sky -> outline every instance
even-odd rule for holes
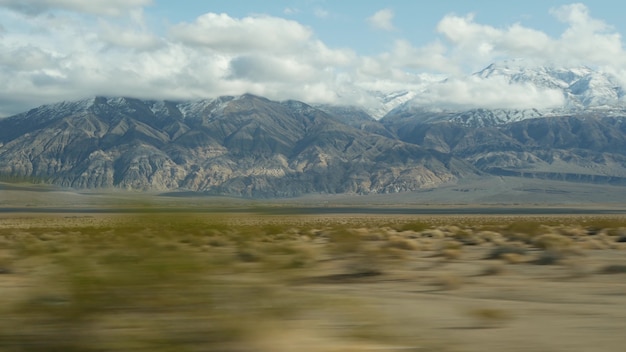
[[[372,100],[366,91],[418,90],[430,81],[448,78],[450,84],[440,87],[437,102],[446,105],[461,101],[505,101],[503,94],[523,95],[524,104],[544,105],[551,93],[510,86],[498,81],[480,82],[469,76],[494,62],[520,58],[537,65],[586,66],[613,74],[626,84],[626,52],[623,47],[622,33],[626,33],[626,23],[622,18],[626,8],[622,1],[597,0],[584,2],[533,0],[511,2],[492,0],[461,1],[449,0],[436,2],[396,0],[378,1],[270,0],[0,0],[0,116],[9,116],[43,104],[85,98],[97,95],[160,99],[185,100],[251,93],[278,100],[295,99],[311,103],[369,104]],[[475,91],[485,92],[476,97]]]

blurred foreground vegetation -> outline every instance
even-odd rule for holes
[[[444,217],[425,220],[400,219],[326,218],[313,221],[297,217],[255,219],[244,216],[147,213],[139,216],[119,216],[96,221],[88,216],[83,218],[14,219],[0,227],[0,317],[0,351],[311,351],[356,351],[369,349],[440,350],[445,348],[414,332],[418,327],[392,328],[385,313],[372,308],[351,295],[318,289],[320,286],[359,282],[370,277],[382,277],[400,269],[411,270],[412,260],[425,258],[437,265],[462,258],[469,247],[484,246],[485,259],[501,260],[505,263],[552,263],[579,255],[581,250],[610,248],[620,250],[626,240],[626,221],[612,218],[538,220],[501,219],[486,221],[472,218],[450,224]],[[457,275],[437,275],[431,280],[436,290],[457,289],[461,284]],[[482,319],[497,320],[509,315],[490,308],[474,309]],[[501,272],[496,268],[484,274]]]
[[[1,289],[6,293],[0,306],[0,351],[245,351],[280,350],[279,345],[291,346],[289,334],[315,339],[316,329],[327,335],[324,339],[386,340],[383,329],[376,328],[376,334],[366,331],[379,323],[374,314],[358,307],[358,303],[350,298],[310,293],[293,284],[306,277],[318,261],[358,249],[356,238],[343,228],[327,228],[321,237],[332,237],[337,243],[326,250],[316,245],[315,235],[324,231],[313,228],[299,228],[283,223],[259,223],[236,225],[239,221],[222,217],[205,217],[176,214],[145,214],[140,216],[124,217],[86,226],[75,220],[66,228],[58,218],[49,227],[42,224],[30,225],[26,219],[23,225],[0,229],[0,260],[1,280],[9,279]]]

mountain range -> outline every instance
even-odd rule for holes
[[[125,97],[98,97],[46,105],[0,120],[0,178],[25,178],[75,189],[179,190],[246,197],[291,197],[306,194],[363,194],[392,193],[430,189],[455,183],[462,179],[507,176],[560,180],[571,182],[626,185],[626,110],[623,103],[624,92],[613,76],[586,68],[531,68],[505,63],[491,65],[474,75],[475,79],[488,80],[493,78],[557,90],[563,93],[563,106],[548,108],[499,109],[475,108],[465,110],[435,109],[420,103],[430,87],[421,92],[402,91],[386,94],[371,92],[381,102],[378,109],[336,105],[311,105],[298,101],[274,101],[248,94],[195,101],[172,101],[142,100]]]

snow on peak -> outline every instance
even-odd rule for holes
[[[597,71],[585,66],[573,67],[543,66],[531,66],[520,60],[515,61],[492,64],[473,75],[485,79],[491,79],[496,77],[503,78],[512,84],[520,83],[529,84],[537,88],[561,90],[565,99],[563,106],[563,110],[595,108],[623,108],[624,104],[623,98],[624,90],[616,78],[607,73]]]
[[[365,108],[365,111],[371,116],[376,119],[380,119],[395,108],[413,99],[418,93],[406,90],[404,90],[385,93],[377,91],[367,92],[373,96],[377,102],[377,104],[370,107]]]
[[[211,99],[202,99],[202,100],[186,102],[177,104],[177,108],[179,109],[182,114],[184,118],[196,118],[202,116],[209,116],[218,113],[224,109],[228,104],[231,101],[236,98],[229,96],[224,96],[219,98]]]
[[[444,81],[433,83],[422,91],[414,94],[414,98],[396,107],[389,115],[409,116],[413,114],[422,114],[426,111],[443,113],[435,116],[443,119],[476,126],[500,124],[531,118],[592,110],[596,111],[601,110],[607,113],[626,110],[626,101],[624,89],[617,78],[608,73],[599,71],[586,66],[564,67],[553,65],[541,66],[520,59],[494,63],[470,76],[454,77]]]
[[[73,115],[87,111],[90,107],[94,105],[95,99],[94,97],[75,101],[64,101],[56,103],[43,105],[12,117],[18,119],[35,117],[41,121],[50,121],[70,115]]]

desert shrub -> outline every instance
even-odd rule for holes
[[[473,230],[469,229],[459,229],[452,237],[456,240],[464,244],[465,245],[477,245],[483,242],[483,241],[480,237],[475,234]]]
[[[206,241],[206,240],[198,236],[184,236],[183,238],[179,239],[179,243],[191,246],[192,247],[198,247],[203,245]]]
[[[269,224],[262,224],[264,225],[258,227],[258,232],[265,235],[273,236],[277,236],[282,235],[287,236],[291,233],[289,233],[289,229],[286,225],[282,224],[271,223]]]
[[[607,235],[603,233],[594,236],[590,236],[586,238],[580,242],[580,246],[587,249],[595,249],[597,250],[613,248],[619,248],[619,243],[616,242],[613,237]]]
[[[487,276],[498,275],[503,273],[506,271],[503,265],[501,263],[499,264],[486,266],[479,275],[483,276]]]
[[[527,249],[519,247],[511,246],[499,246],[494,248],[487,254],[487,255],[485,259],[502,259],[504,255],[510,254],[525,255],[527,251],[525,250]]]
[[[439,251],[438,255],[448,260],[455,260],[460,258],[462,254],[462,250],[460,249],[446,248]]]
[[[393,237],[384,243],[384,247],[387,248],[392,248],[404,250],[418,250],[419,246],[417,242],[413,240],[397,237]]]
[[[6,256],[0,256],[0,274],[9,274],[13,272],[12,268],[14,259],[12,257]]]
[[[556,229],[556,230],[559,234],[572,238],[582,238],[586,236],[587,234],[587,230],[580,226],[562,226]]]
[[[283,267],[290,269],[295,268],[301,268],[308,267],[312,266],[315,262],[315,256],[313,252],[308,250],[304,249],[290,257],[288,261]]]
[[[374,231],[369,228],[362,227],[358,228],[354,228],[346,229],[349,231],[358,236],[363,240],[370,241],[378,241],[386,239],[386,236],[384,235],[379,231]]]
[[[393,227],[398,231],[406,231],[421,232],[431,228],[431,225],[427,223],[419,221],[412,221],[410,222],[402,223],[395,226]]]
[[[8,249],[12,248],[11,242],[5,237],[1,236],[0,237],[0,250],[4,249]]]
[[[543,250],[539,255],[533,262],[534,264],[543,265],[550,265],[557,264],[564,260],[566,256],[565,252],[558,250]]]
[[[417,242],[421,250],[427,251],[431,251],[436,249],[435,245],[437,241],[430,238],[420,238]]]
[[[458,233],[461,232],[461,228],[459,226],[455,225],[445,225],[447,226],[443,226],[439,227],[439,229],[450,234],[454,234],[453,235]]]
[[[588,238],[580,244],[582,248],[594,250],[598,250],[607,249],[609,246],[607,244],[600,240],[598,240],[594,238]]]
[[[503,237],[501,233],[493,231],[485,230],[477,233],[476,236],[481,240],[486,242],[490,242],[494,243],[500,241]]]
[[[558,234],[552,233],[547,233],[539,236],[533,239],[533,245],[536,247],[541,249],[558,250],[569,248],[573,242],[570,238]]]
[[[387,240],[388,236],[387,235],[377,231],[366,231],[368,232],[363,232],[361,235],[363,240],[370,241],[383,241]]]
[[[542,233],[544,224],[534,221],[515,221],[506,226],[505,231],[508,233],[522,233],[532,235],[537,235]]]
[[[622,264],[611,264],[613,265],[608,265],[603,268],[602,268],[600,272],[606,274],[621,274],[626,273],[626,265]]]
[[[440,257],[450,260],[457,259],[462,255],[463,244],[454,240],[446,240],[440,243],[439,243],[437,251],[434,255]]]
[[[225,247],[229,245],[230,243],[227,239],[222,237],[216,236],[212,237],[210,237],[207,242],[207,244],[213,247]]]
[[[256,250],[257,259],[254,261],[262,261],[266,263],[265,269],[268,271],[274,271],[282,269],[290,269],[308,267],[312,265],[315,262],[316,258],[315,252],[309,247],[287,242],[277,242],[275,243],[266,244]]]
[[[530,244],[535,236],[527,233],[513,232],[509,233],[507,233],[503,236],[510,242],[521,242],[526,244]]]
[[[492,328],[500,326],[508,321],[512,319],[512,314],[502,309],[496,308],[478,308],[467,311],[468,315],[476,319],[480,327],[487,328]]]
[[[452,249],[459,250],[463,248],[463,244],[460,242],[453,240],[445,240],[447,241],[443,241],[440,245],[440,249]]]
[[[359,253],[364,246],[363,242],[363,238],[359,234],[354,232],[347,228],[342,227],[338,227],[328,231],[327,236],[328,236],[330,248],[332,252],[338,255],[353,254]]]
[[[585,222],[587,234],[592,235],[598,234],[603,231],[608,233],[612,235],[616,235],[621,229],[626,228],[626,219],[620,218],[595,218]]]
[[[336,259],[344,259],[344,267],[349,275],[372,274],[381,274],[385,255],[385,251],[380,249],[379,246],[373,246],[369,241],[365,240],[361,234],[353,231],[349,228],[342,226],[338,226],[328,230],[327,234],[329,242],[327,248],[331,256]]]
[[[422,231],[420,235],[422,237],[432,238],[437,239],[441,239],[446,237],[446,235],[442,230],[438,229],[430,229],[428,230]]]
[[[249,247],[240,247],[236,252],[236,254],[237,258],[243,262],[251,263],[255,262],[259,262],[263,259],[263,255],[260,251],[255,248]]]
[[[526,261],[526,256],[518,253],[505,253],[501,255],[500,254],[500,259],[509,264],[517,264],[522,263]]]
[[[144,312],[147,317],[155,311],[162,311],[160,304],[167,302],[173,307],[181,308],[184,303],[179,295],[181,289],[200,278],[199,274],[203,272],[202,267],[189,253],[183,255],[164,252],[155,244],[129,235],[124,238],[116,238],[113,243],[107,239],[98,239],[104,250],[94,251],[89,243],[75,243],[77,254],[55,255],[54,274],[43,284],[48,290],[40,291],[29,297],[11,312],[17,330],[10,329],[11,338],[1,334],[0,346],[9,346],[15,350],[44,351],[64,350],[69,351],[87,351],[100,349],[93,343],[103,332],[91,328],[92,322],[110,314],[122,314],[127,311]],[[189,288],[188,293],[192,296],[194,290]]]
[[[463,279],[455,274],[443,274],[435,279],[434,284],[442,290],[453,290],[461,288],[463,284]]]
[[[258,277],[237,275],[231,262],[220,262],[223,253],[232,256],[233,249],[241,256],[245,250],[259,250],[251,245],[226,249],[206,247],[216,252],[206,255],[185,244],[181,246],[176,238],[203,237],[201,226],[188,233],[183,225],[155,220],[161,228],[154,228],[152,221],[141,226],[117,227],[104,234],[100,231],[84,232],[76,236],[57,236],[51,241],[27,243],[27,247],[37,244],[37,252],[51,263],[45,269],[46,275],[36,276],[20,301],[10,306],[0,306],[0,350],[45,352],[54,351],[143,351],[256,350],[246,342],[256,338],[263,327],[292,319],[303,308],[303,298],[288,295],[268,277],[261,281]],[[70,251],[58,253],[41,244],[55,242],[72,247]],[[272,248],[273,251],[283,253],[290,258],[296,258],[302,251],[288,248]]]

